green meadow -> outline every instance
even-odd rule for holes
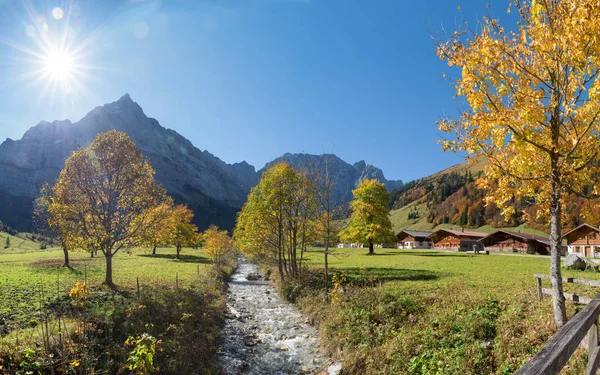
[[[537,301],[534,273],[549,273],[549,257],[503,254],[481,255],[423,250],[376,249],[376,255],[367,255],[368,249],[336,249],[329,262],[334,279],[331,305],[323,303],[323,284],[316,281],[299,293],[298,304],[319,326],[323,341],[331,353],[340,357],[349,373],[388,374],[482,374],[486,373],[505,374],[513,373],[538,351],[554,332],[551,298],[545,297],[541,303]],[[322,277],[323,253],[311,252],[306,256],[315,276]],[[572,284],[565,284],[565,291],[594,297],[600,290]],[[589,271],[563,271],[565,276],[600,280],[600,274]],[[585,354],[575,356],[567,373],[579,373]],[[583,305],[568,304],[568,312],[571,317]],[[544,286],[550,288],[549,281],[544,280]]]
[[[0,317],[10,316],[8,325],[24,326],[39,313],[40,300],[45,306],[67,297],[70,290],[76,282],[87,280],[91,289],[100,289],[105,275],[104,257],[100,254],[92,259],[89,253],[77,252],[70,252],[70,268],[63,267],[63,253],[61,249],[37,250],[22,250],[18,248],[0,250]],[[137,249],[131,252],[120,252],[115,256],[113,266],[113,277],[120,289],[134,291],[137,287],[137,282],[139,279],[140,288],[162,286],[188,286],[204,273],[210,265],[210,260],[202,249],[184,249],[180,260],[175,259],[175,248],[159,248],[155,257],[146,249]]]

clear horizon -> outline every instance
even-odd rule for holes
[[[443,152],[437,141],[440,137],[434,122],[444,115],[456,116],[461,102],[452,100],[453,89],[443,75],[453,71],[437,58],[430,31],[452,30],[461,17],[474,23],[485,13],[504,18],[508,1],[484,3],[472,0],[451,2],[439,1],[406,5],[391,0],[377,3],[306,0],[252,0],[163,2],[154,0],[94,1],[0,1],[0,96],[0,129],[4,138],[20,139],[26,130],[40,122],[69,119],[74,123],[97,106],[112,102],[127,92],[150,116],[189,139],[197,148],[208,151],[228,163],[246,161],[257,169],[285,153],[334,153],[350,164],[362,160],[383,170],[386,179],[410,181],[463,162],[462,156]],[[70,55],[43,51],[60,44]]]

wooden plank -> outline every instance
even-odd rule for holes
[[[588,365],[587,365],[585,374],[588,375],[596,375],[597,372],[600,367],[600,347],[597,347],[591,355],[589,355]]]
[[[575,302],[583,304],[587,304],[591,302],[593,300],[592,299],[586,296],[581,296],[564,292],[563,293],[566,299]],[[550,296],[554,296],[552,289],[542,288],[542,293]]]
[[[536,278],[536,282],[537,292],[538,301],[542,301],[543,294],[542,291],[542,279],[540,278]]]
[[[596,280],[592,280],[573,278],[563,277],[563,282],[572,283],[596,287],[600,287],[600,281]],[[534,274],[534,278],[546,279],[550,280],[551,279],[550,275],[542,274]]]
[[[514,374],[527,375],[544,375],[558,374],[562,369],[585,336],[590,328],[597,320],[600,313],[600,295],[591,301],[585,308],[578,313],[551,337],[544,347],[528,362]]]

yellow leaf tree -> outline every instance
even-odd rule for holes
[[[69,228],[70,226],[69,220],[63,217],[52,217],[50,214],[50,207],[53,197],[53,191],[50,185],[45,183],[40,190],[40,195],[34,200],[33,220],[34,230],[39,234],[45,237],[44,241],[55,236],[59,241],[63,250],[64,260],[63,267],[70,267],[69,256],[69,243],[68,243],[70,232]]]
[[[226,230],[219,230],[218,226],[211,225],[203,234],[204,245],[203,247],[211,258],[213,262],[217,267],[220,267],[222,262],[223,256],[227,253],[233,251],[233,241]]]
[[[191,210],[185,205],[176,205],[172,211],[171,214],[170,222],[165,230],[171,233],[166,235],[169,239],[169,243],[176,247],[176,258],[180,260],[180,254],[183,247],[193,247],[197,246],[199,239],[200,239],[197,226],[191,223],[194,215],[192,210]]]
[[[234,236],[236,247],[251,259],[272,266],[277,266],[281,281],[287,276],[294,277],[298,275],[301,269],[304,248],[312,241],[317,206],[314,197],[314,189],[308,186],[311,182],[306,175],[296,170],[286,163],[278,163],[264,172],[257,186],[252,189],[242,210],[239,214],[234,232]]]
[[[352,212],[349,224],[340,234],[341,240],[350,242],[369,243],[369,254],[374,254],[374,243],[386,243],[394,240],[387,204],[389,198],[389,194],[383,184],[375,180],[365,179],[359,185],[353,192],[354,199],[351,203]]]
[[[469,31],[456,31],[445,41],[438,45],[438,55],[462,73],[454,85],[458,96],[464,98],[468,108],[456,119],[444,119],[439,122],[439,129],[453,135],[443,141],[443,149],[455,151],[465,150],[469,158],[484,157],[489,162],[479,183],[483,187],[493,180],[498,182],[498,188],[489,192],[487,203],[495,202],[507,216],[513,213],[511,200],[532,197],[541,208],[536,215],[549,218],[551,233],[551,276],[555,323],[558,328],[566,323],[566,316],[560,266],[561,222],[566,201],[577,195],[598,197],[598,163],[600,124],[600,81],[598,75],[600,64],[600,8],[596,0],[545,1],[514,1],[520,19],[514,31],[505,30],[496,19],[483,18],[475,34]]]
[[[91,144],[76,151],[67,159],[54,187],[49,208],[52,223],[69,223],[64,228],[70,247],[101,251],[106,261],[105,285],[115,288],[112,276],[112,261],[115,254],[121,250],[145,244],[148,230],[152,230],[155,224],[151,217],[155,208],[168,202],[165,190],[154,181],[154,171],[148,162],[125,133],[116,131],[110,131],[98,135]]]
[[[152,256],[156,256],[156,250],[159,245],[168,245],[172,237],[172,233],[176,230],[173,226],[174,221],[172,220],[173,208],[173,200],[168,196],[166,202],[154,208],[149,215],[144,218],[148,221],[149,228],[145,234],[145,244],[151,247],[152,251]]]

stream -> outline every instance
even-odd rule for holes
[[[268,280],[258,274],[258,267],[240,257],[236,272],[232,275],[227,296],[227,303],[229,311],[223,333],[223,343],[217,355],[218,361],[222,367],[225,375],[249,374],[254,375],[278,375],[319,374],[338,375],[342,364],[332,362],[320,349],[317,330],[307,323],[296,307],[281,298]],[[246,279],[250,275],[251,280]]]

